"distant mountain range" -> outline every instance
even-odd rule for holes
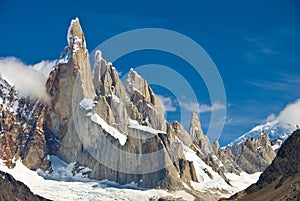
[[[230,146],[237,145],[243,142],[247,139],[251,138],[255,139],[259,137],[262,133],[266,133],[268,136],[272,144],[272,149],[277,150],[281,145],[291,134],[291,133],[297,129],[297,125],[289,124],[291,123],[281,122],[278,119],[259,125],[255,127],[250,131],[239,137],[232,142],[227,146]]]

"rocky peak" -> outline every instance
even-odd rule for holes
[[[190,134],[193,139],[199,139],[204,137],[203,130],[202,130],[200,121],[197,113],[194,112],[193,111],[191,120],[190,125]]]
[[[95,53],[94,57],[93,76],[93,81],[95,89],[97,95],[108,96],[116,95],[119,99],[122,99],[128,101],[128,97],[124,87],[123,86],[118,74],[117,70],[113,66],[111,62],[108,62],[102,58],[102,52],[98,49]]]
[[[257,139],[249,138],[237,145],[229,146],[224,149],[220,149],[221,153],[219,153],[219,157],[224,164],[225,172],[231,172],[235,169],[237,169],[233,171],[237,171],[241,168],[244,172],[245,171],[249,173],[253,173],[263,171],[271,163],[274,158],[276,154],[272,148],[269,139],[268,135],[266,133],[262,133]],[[235,161],[228,164],[227,161]]]
[[[128,95],[132,104],[129,108],[130,119],[131,118],[138,121],[143,124],[151,127],[156,129],[166,131],[166,122],[164,118],[164,111],[157,97],[152,90],[148,84],[137,72],[132,69],[131,68],[125,84],[125,88]]]
[[[127,91],[131,96],[136,92],[140,93],[144,98],[145,101],[152,104],[155,108],[157,110],[162,110],[162,108],[158,99],[144,78],[131,68],[127,78],[125,86]]]
[[[76,45],[78,45],[78,49],[79,47],[84,48],[86,48],[86,46],[84,34],[82,29],[78,18],[74,18],[76,19],[71,20],[70,27],[69,25],[67,37],[68,45],[70,47],[74,47],[72,48],[76,49]]]
[[[124,87],[115,68],[113,67],[111,62],[107,62],[102,58],[102,54],[100,50],[97,50],[94,55],[93,76],[93,81],[96,94],[96,99],[99,104],[96,104],[96,112],[107,122],[111,125],[117,126],[121,130],[125,132],[127,130],[128,120],[129,120],[128,113],[129,98],[128,97]]]
[[[88,98],[92,98],[95,96],[94,89],[92,81],[92,77],[88,51],[86,47],[85,37],[79,22],[78,18],[72,20],[68,29],[67,39],[68,43],[61,55],[60,59],[53,71],[51,72],[47,82],[47,87],[53,97],[53,91],[52,87],[55,80],[57,81],[63,77],[62,79],[67,80],[67,77],[72,77],[77,78],[76,82],[81,86],[77,86],[82,89],[83,96]]]
[[[73,116],[79,112],[79,103],[85,98],[90,99],[94,99],[95,95],[89,59],[89,55],[86,46],[85,37],[77,18],[72,20],[68,31],[68,45],[63,52],[59,61],[52,72],[50,74],[46,84],[49,93],[52,98],[51,103],[45,116],[45,120],[47,127],[48,134],[57,137],[60,142],[60,146],[64,147],[60,153],[63,160],[71,161],[66,158],[72,159],[75,155],[71,151],[71,145],[70,141],[79,139],[76,133]],[[72,146],[76,146],[75,142]],[[77,142],[78,147],[80,142]]]
[[[185,129],[178,121],[174,121],[172,125],[173,128],[176,134],[176,135],[185,145],[190,147],[193,143],[193,140],[192,139]]]
[[[212,149],[215,154],[217,154],[220,148],[220,145],[218,140],[216,139],[212,145]]]
[[[201,150],[204,154],[208,154],[212,152],[210,142],[207,136],[205,136],[201,127],[201,124],[197,113],[193,112],[195,113],[192,113],[192,117],[191,120],[189,133],[196,145],[198,145]]]

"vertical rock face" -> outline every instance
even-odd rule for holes
[[[206,155],[210,154],[212,151],[211,147],[210,142],[207,136],[205,136],[201,127],[200,121],[197,113],[193,113],[190,125],[190,130],[189,132],[192,137],[195,144],[199,146],[200,150]]]
[[[132,68],[129,73],[125,84],[125,88],[129,96],[132,103],[129,107],[129,114],[132,119],[137,120],[141,124],[149,126],[156,129],[165,131],[166,122],[164,118],[164,112],[162,107],[158,99],[146,81],[135,71]]]
[[[162,136],[166,134],[149,131],[140,125],[133,124],[128,121],[139,120],[140,124],[146,125],[161,130],[166,126],[162,109],[157,98],[145,81],[136,73],[130,74],[128,79],[133,87],[144,87],[141,93],[134,91],[126,91],[119,78],[117,72],[111,64],[102,59],[101,52],[97,51],[95,55],[95,61],[92,80],[88,55],[82,30],[77,19],[72,21],[68,33],[68,44],[55,68],[51,73],[47,83],[47,87],[52,100],[45,118],[47,134],[56,137],[59,142],[55,154],[67,162],[77,162],[92,169],[90,177],[101,180],[106,179],[125,184],[132,182],[139,184],[139,186],[151,188],[156,187],[172,189],[183,188],[178,175],[178,170],[172,163],[171,158],[178,159],[177,154],[167,147],[172,143]],[[188,168],[185,178],[189,172],[193,172],[191,163],[186,163],[186,169]],[[160,151],[159,158],[151,158],[151,154]],[[157,168],[156,171],[149,171],[152,167]],[[142,155],[150,155],[145,159]],[[185,161],[183,154],[181,160]]]
[[[0,158],[3,159],[8,167],[13,167],[16,160],[21,159],[32,169],[40,168],[47,170],[50,165],[46,158],[48,151],[46,147],[46,140],[43,131],[43,123],[45,108],[46,106],[38,100],[32,100],[21,96],[4,80],[0,77]]]
[[[275,151],[272,148],[267,133],[263,133],[256,139],[248,139],[244,142],[240,144],[236,145],[230,147],[230,146],[225,149],[220,150],[219,154],[219,158],[224,162],[224,168],[226,172],[238,172],[241,170],[245,171],[249,173],[253,173],[263,171],[272,161],[276,155]]]
[[[115,126],[119,129],[123,131],[127,131],[127,127],[129,118],[128,113],[128,106],[130,103],[129,97],[128,97],[124,87],[123,86],[119,77],[118,73],[111,63],[105,61],[102,57],[102,54],[98,49],[95,53],[93,78],[93,82],[95,87],[97,97],[96,99],[102,103],[96,105],[96,112],[107,122],[112,126]],[[105,105],[105,108],[102,107]]]
[[[50,95],[52,98],[48,113],[47,114],[46,121],[48,130],[60,141],[59,155],[63,160],[69,161],[77,158],[78,150],[81,146],[80,140],[76,134],[76,129],[74,123],[73,114],[77,112],[78,109],[73,107],[78,105],[83,98],[94,98],[95,94],[92,79],[88,53],[86,46],[85,38],[78,19],[72,20],[68,32],[68,45],[63,52],[59,61],[54,69],[51,73],[46,85]]]

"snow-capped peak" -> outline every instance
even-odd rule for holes
[[[71,46],[73,41],[72,42],[73,37],[73,33],[71,32],[72,28],[76,21],[77,22],[78,22],[79,25],[79,20],[77,16],[75,19],[72,19],[70,25],[68,29],[67,39],[68,43],[68,46]]]
[[[289,104],[280,112],[278,116],[273,115],[275,114],[270,115],[267,119],[267,122],[256,126],[251,130],[238,138],[229,144],[228,145],[228,146],[232,146],[238,144],[239,144],[244,141],[248,138],[258,138],[262,132],[263,132],[267,133],[269,138],[271,142],[274,142],[272,144],[278,145],[278,141],[279,142],[280,146],[282,142],[297,129],[297,127],[300,123],[300,112],[299,114],[300,106],[300,99],[299,99],[294,102]]]
[[[248,138],[257,138],[264,132],[267,134],[271,142],[274,141],[281,140],[279,141],[284,141],[296,128],[296,126],[288,123],[284,123],[279,121],[276,118],[275,120],[256,126],[248,132],[238,138],[229,144],[227,146],[231,146],[242,143],[244,141]]]

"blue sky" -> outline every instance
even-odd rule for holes
[[[169,29],[186,35],[202,46],[210,56],[216,65],[222,77],[225,86],[227,98],[227,115],[226,124],[220,140],[221,145],[225,145],[257,124],[261,123],[272,113],[278,114],[287,104],[299,98],[300,87],[300,4],[297,0],[267,1],[198,1],[153,1],[145,3],[141,1],[71,1],[50,1],[46,2],[38,1],[17,2],[1,0],[0,5],[0,23],[1,27],[0,36],[1,40],[0,57],[15,56],[27,64],[34,64],[44,60],[56,60],[66,44],[66,33],[71,19],[78,16],[85,33],[88,48],[90,51],[97,47],[100,43],[117,34],[134,29],[151,27]],[[182,73],[196,91],[198,101],[202,104],[211,105],[207,90],[201,78],[196,76],[186,63],[175,56],[156,51],[134,52],[113,63],[119,71],[125,72],[131,67],[136,67],[153,62],[169,66]],[[205,131],[209,123],[210,113],[205,112],[199,114]],[[178,115],[178,110],[167,112],[168,120],[174,120]],[[154,85],[154,90],[164,96],[173,96]],[[172,100],[172,106],[177,107],[176,101]]]

